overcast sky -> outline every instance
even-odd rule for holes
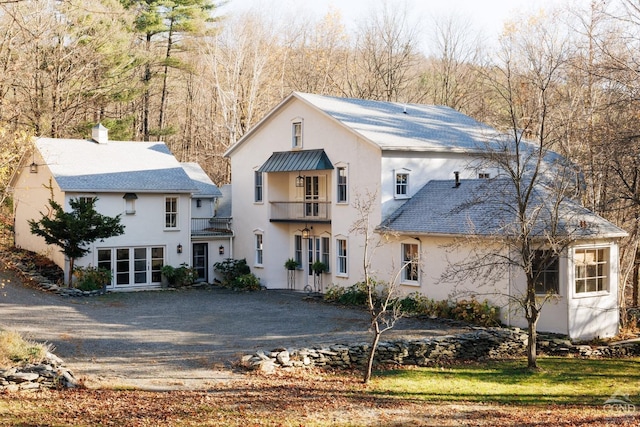
[[[484,34],[491,41],[495,41],[502,31],[504,22],[523,13],[527,15],[538,13],[541,9],[548,8],[570,2],[588,4],[592,0],[387,0],[388,4],[401,6],[405,4],[410,12],[411,18],[427,24],[437,17],[459,16],[470,21],[473,27]],[[220,9],[222,13],[232,13],[243,10],[252,9],[284,19],[292,12],[308,14],[319,18],[327,14],[331,8],[338,10],[342,16],[343,22],[348,30],[354,29],[359,21],[369,16],[370,9],[380,4],[381,0],[229,0],[228,4]]]

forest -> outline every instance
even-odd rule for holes
[[[513,17],[505,26],[497,43],[489,43],[460,15],[420,21],[411,20],[411,10],[395,2],[381,1],[352,29],[348,29],[337,10],[319,18],[293,14],[285,23],[257,10],[224,16],[216,0],[0,0],[0,180],[5,208],[10,213],[10,180],[22,156],[30,154],[32,137],[86,138],[92,125],[102,122],[114,140],[164,140],[179,160],[198,162],[218,186],[230,182],[230,170],[223,153],[291,91],[396,102],[446,105],[501,130],[517,132],[567,157],[581,169],[581,193],[576,195],[584,205],[625,229],[630,234],[621,245],[621,268],[628,306],[637,306],[640,270],[640,55],[640,0],[594,0]]]

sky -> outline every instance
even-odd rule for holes
[[[541,10],[571,2],[589,4],[590,0],[386,0],[390,4],[406,5],[412,18],[420,22],[430,23],[435,18],[440,17],[459,16],[468,21],[474,28],[483,33],[490,43],[496,42],[506,21],[521,14],[529,15],[537,13]],[[250,9],[264,11],[263,13],[271,13],[284,19],[287,14],[296,11],[307,13],[319,18],[327,14],[332,8],[337,10],[341,13],[343,21],[348,30],[354,29],[361,20],[367,17],[372,7],[379,5],[381,0],[229,0],[227,4],[220,9],[222,13],[232,14],[238,11]]]

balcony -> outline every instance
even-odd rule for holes
[[[228,218],[191,218],[191,237],[201,237],[232,236],[233,233],[230,227],[232,221]]]
[[[270,202],[271,209],[270,218],[270,222],[295,222],[318,223],[331,223],[331,202],[312,202],[307,201],[303,202]]]

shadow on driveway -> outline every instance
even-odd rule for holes
[[[149,389],[206,388],[215,382],[236,376],[229,368],[243,355],[260,350],[268,351],[278,347],[295,348],[364,342],[369,340],[367,313],[361,310],[334,306],[305,298],[305,294],[273,290],[251,293],[237,293],[221,288],[118,293],[86,298],[67,298],[25,287],[11,273],[1,272],[2,286],[0,290],[0,327],[14,330],[35,341],[49,343],[55,347],[54,352],[90,386],[118,385],[139,387]],[[395,338],[416,338],[462,332],[464,328],[447,328],[437,322],[402,319],[394,329],[383,335],[383,341]]]

